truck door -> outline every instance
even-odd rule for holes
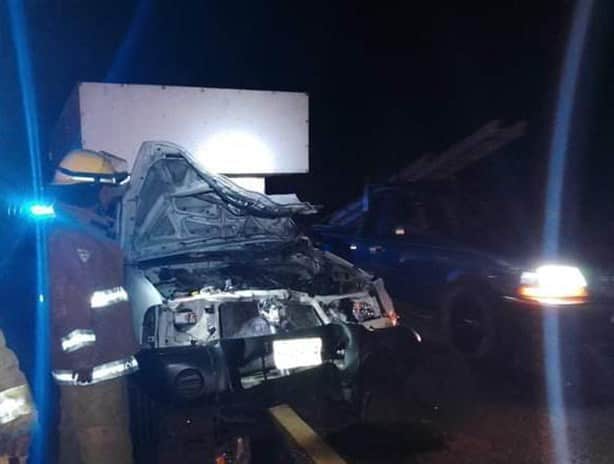
[[[436,247],[425,231],[428,230],[427,218],[421,204],[412,197],[395,191],[391,191],[379,195],[371,201],[369,211],[364,224],[361,240],[356,242],[363,247],[355,252],[365,260],[364,267],[384,279],[388,290],[400,305],[409,304],[413,307],[429,307],[435,305],[438,289],[444,284],[446,272],[445,258],[441,249]]]

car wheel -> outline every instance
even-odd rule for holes
[[[496,308],[489,293],[479,293],[479,291],[460,287],[451,290],[444,303],[443,314],[443,327],[446,337],[453,347],[463,355],[468,358],[476,360],[485,360],[493,357],[497,349],[497,325],[495,321],[496,313]]]

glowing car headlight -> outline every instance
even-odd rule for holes
[[[545,265],[538,267],[534,272],[523,272],[521,276],[521,284],[518,290],[519,296],[524,299],[543,304],[559,305],[570,304],[578,304],[586,302],[588,296],[586,279],[578,268],[572,266],[554,265]]]

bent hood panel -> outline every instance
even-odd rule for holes
[[[188,253],[229,250],[250,243],[287,241],[296,237],[297,231],[291,216],[295,214],[310,214],[316,211],[312,205],[303,202],[279,203],[266,195],[245,190],[224,176],[210,173],[199,164],[198,160],[179,146],[166,142],[144,142],[140,149],[135,162],[129,187],[122,200],[121,242],[128,260],[134,262]]]

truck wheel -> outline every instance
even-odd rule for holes
[[[489,359],[493,357],[498,348],[496,316],[497,309],[490,294],[484,290],[480,291],[457,286],[448,294],[443,306],[443,329],[447,339],[455,349],[467,358],[480,361]]]

